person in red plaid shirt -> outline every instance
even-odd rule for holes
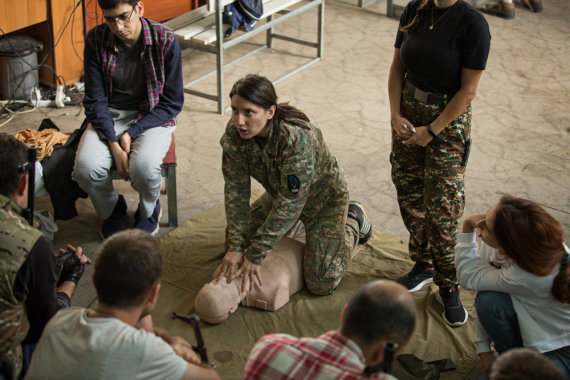
[[[371,379],[394,380],[393,376],[389,374],[390,362],[405,346],[413,333],[417,314],[415,304],[407,289],[398,283],[386,280],[378,280],[367,284],[360,288],[352,297],[341,313],[341,325],[339,330],[328,332],[316,338],[297,338],[283,334],[270,334],[263,337],[253,347],[245,366],[243,379]],[[396,352],[389,352],[384,348],[392,344]]]

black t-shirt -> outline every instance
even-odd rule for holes
[[[60,308],[69,306],[70,301],[68,296],[64,293],[56,293],[56,288],[58,280],[56,266],[56,259],[49,241],[44,237],[40,237],[36,242],[30,251],[26,259],[19,270],[13,285],[13,291],[15,298],[22,302],[24,301],[30,326],[28,333],[23,343],[37,343],[46,324],[51,318]]]
[[[144,70],[144,63],[141,57],[144,48],[143,41],[144,39],[142,34],[133,47],[129,47],[117,39],[117,45],[119,52],[117,56],[116,66],[113,72],[112,87],[112,92],[109,105],[115,109],[128,110],[138,110],[140,102],[147,99],[147,85]]]
[[[461,87],[461,69],[485,70],[490,47],[490,34],[488,24],[483,15],[462,0],[458,1],[450,7],[439,9],[433,4],[418,12],[420,21],[416,28],[408,32],[398,31],[394,48],[400,48],[400,56],[406,70],[407,77],[419,88],[425,91],[442,94],[454,95]],[[406,7],[400,19],[400,26],[408,25],[413,19],[421,0],[412,0]],[[434,29],[428,29],[432,24],[432,9]]]

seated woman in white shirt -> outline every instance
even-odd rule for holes
[[[570,377],[570,269],[568,264],[570,250],[563,242],[563,233],[560,223],[535,202],[510,196],[504,196],[485,214],[475,214],[466,218],[463,225],[463,233],[458,235],[455,260],[458,280],[461,286],[476,292],[475,307],[479,321],[494,343],[496,350],[500,353],[516,347],[528,347],[548,357]],[[489,246],[498,250],[499,254],[505,256],[508,264],[498,268],[489,260],[481,260],[475,229],[478,229],[483,252]],[[479,353],[484,371],[490,364],[493,357],[489,349]]]

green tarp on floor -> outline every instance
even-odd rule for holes
[[[237,379],[241,376],[246,359],[256,340],[266,333],[285,333],[297,336],[317,336],[329,330],[337,329],[341,310],[354,291],[367,282],[377,279],[395,279],[408,272],[412,265],[407,254],[407,242],[395,236],[376,230],[367,245],[357,247],[356,256],[349,265],[346,274],[334,295],[321,297],[310,295],[305,289],[294,295],[288,304],[276,312],[271,312],[240,306],[224,323],[217,325],[202,324],[202,332],[207,345],[209,359],[216,362],[218,372],[223,379]],[[155,325],[165,328],[174,334],[182,336],[195,344],[193,329],[183,321],[169,319],[172,312],[190,314],[194,312],[194,299],[202,285],[210,281],[213,272],[224,254],[225,221],[224,208],[218,207],[188,221],[161,239],[165,265],[160,295],[153,317]],[[450,357],[458,367],[455,371],[442,373],[441,379],[462,379],[478,361],[473,343],[473,323],[471,319],[462,327],[452,328],[444,324],[441,317],[443,309],[433,297],[437,287],[432,284],[413,294],[418,310],[419,318],[413,338],[404,351],[427,361]],[[472,292],[462,291],[461,300],[470,312],[473,299]]]

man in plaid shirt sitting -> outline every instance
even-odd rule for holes
[[[243,379],[371,379],[394,380],[395,378],[383,370],[389,368],[391,359],[400,352],[409,340],[414,330],[416,318],[416,308],[413,300],[406,288],[393,281],[379,280],[367,284],[360,288],[352,297],[341,313],[341,325],[339,330],[328,332],[316,338],[296,338],[283,334],[272,334],[262,337],[254,346],[246,364]],[[396,352],[388,352],[388,346],[394,347]]]

